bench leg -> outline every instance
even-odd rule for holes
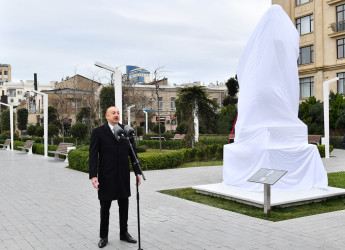
[[[32,151],[32,147],[28,150],[28,154],[33,154]]]
[[[55,153],[54,155],[54,159],[55,159],[59,158],[59,154]]]
[[[65,162],[64,160],[65,163],[69,163],[68,160],[68,153],[66,156]]]

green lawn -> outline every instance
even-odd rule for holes
[[[199,194],[197,194],[192,188],[183,188],[185,189],[167,190],[159,191],[162,193],[174,196],[196,202],[215,207],[246,215],[272,221],[279,221],[296,218],[312,215],[336,211],[345,209],[345,198],[336,198],[321,202],[284,208],[273,207],[271,210],[270,217],[265,217],[263,213],[263,208],[259,208],[220,198]],[[345,172],[340,172],[336,173],[332,173],[328,174],[329,186],[345,188]]]

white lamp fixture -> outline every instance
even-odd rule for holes
[[[119,121],[122,125],[122,74],[120,70],[113,67],[96,61],[94,65],[101,68],[105,69],[112,72],[113,73],[114,85],[115,104],[115,106],[119,109],[120,113],[120,119]]]
[[[199,136],[199,126],[198,111],[197,101],[195,101],[195,106],[193,111],[194,121],[194,128],[195,132],[194,139],[195,142],[198,142]]]
[[[43,100],[44,118],[44,157],[48,157],[48,95],[44,93],[34,90],[29,90],[32,92],[43,96]]]
[[[323,83],[323,92],[324,110],[324,127],[325,141],[324,139],[325,147],[325,158],[329,158],[329,87],[330,83],[334,82],[339,80],[339,77],[337,77],[324,82]]]
[[[14,146],[14,138],[13,123],[14,122],[13,119],[13,107],[12,105],[0,102],[0,104],[5,106],[10,107],[10,125],[11,141],[11,149],[13,152]],[[8,146],[7,149],[9,149]]]

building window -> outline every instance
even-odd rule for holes
[[[7,91],[7,95],[10,97],[16,97],[16,89],[8,89]]]
[[[18,101],[20,104],[22,100],[20,99],[18,99]]]
[[[337,83],[337,93],[339,94],[343,94],[344,96],[345,92],[344,93],[345,85],[345,73],[343,72],[344,73],[339,73],[336,75],[340,78],[339,79]]]
[[[14,101],[14,99],[12,98],[10,98],[10,102],[13,103]]]
[[[144,101],[142,101],[141,106],[142,106],[142,110],[146,110],[146,102]]]
[[[344,53],[345,49],[344,50],[345,39],[338,39],[337,42],[337,58],[340,59],[338,58],[343,58],[345,57]]]
[[[298,6],[312,1],[313,0],[296,0],[296,6]]]
[[[301,78],[299,79],[300,83],[300,98],[308,98],[312,96],[314,96],[314,77],[308,77],[306,78]]]
[[[176,110],[176,106],[175,102],[176,98],[175,97],[171,97],[171,110]]]
[[[158,106],[159,110],[163,110],[163,97],[159,97],[159,101]]]
[[[314,61],[314,47],[313,45],[311,46],[304,47],[299,49],[299,54],[298,65],[306,64],[315,62]]]
[[[19,95],[22,95],[22,91],[17,91],[18,96]]]
[[[337,17],[337,32],[344,31],[345,29],[345,5],[341,5],[336,7]]]
[[[8,75],[8,71],[4,71],[4,75]]]
[[[298,31],[300,35],[307,34],[313,32],[314,25],[313,22],[313,15],[309,15],[301,18],[296,19],[296,26]]]

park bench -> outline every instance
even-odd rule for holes
[[[173,138],[170,139],[172,140],[183,140],[185,136],[185,134],[175,134]]]
[[[26,152],[26,150],[28,150],[28,154],[32,154],[32,149],[34,142],[34,140],[27,140],[24,145],[25,146],[18,146],[18,148],[22,149],[22,151]]]
[[[321,135],[308,135],[308,142],[309,144],[320,145],[321,139]]]
[[[2,148],[0,149],[4,149],[5,151],[5,149],[9,150],[10,149],[11,139],[6,139],[4,143],[2,144],[0,144],[1,147],[2,145]]]
[[[66,162],[68,162],[68,147],[72,147],[75,145],[72,143],[60,143],[57,148],[56,151],[49,151],[47,152],[52,153],[54,154],[54,158],[59,158],[59,155],[65,155],[66,157],[65,163]]]
[[[151,140],[159,140],[159,138],[161,138],[161,140],[166,140],[165,137],[154,137],[150,137]]]

